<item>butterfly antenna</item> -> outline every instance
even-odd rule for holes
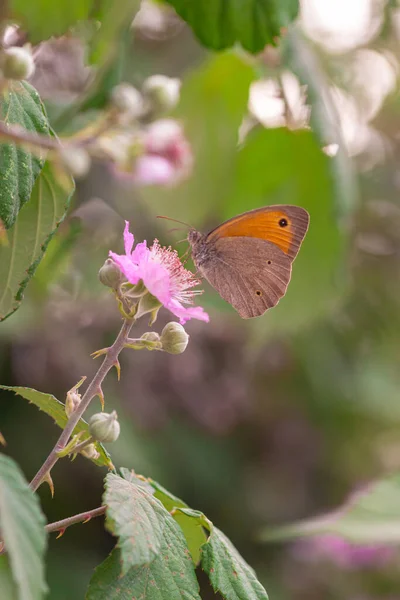
[[[159,218],[168,220],[173,221],[180,224],[190,228],[191,230],[192,228],[193,227],[185,222],[172,218],[165,216],[158,215],[156,218]]]
[[[172,233],[176,231],[180,231],[182,230],[181,226],[180,228],[172,228],[167,231],[167,233]],[[186,239],[185,237],[184,239]]]

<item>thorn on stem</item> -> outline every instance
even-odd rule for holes
[[[54,498],[54,496],[55,490],[54,485],[50,472],[47,472],[43,478],[43,482],[46,482],[49,486],[51,494],[51,497]]]
[[[58,539],[64,535],[66,528],[62,528],[61,530],[60,528],[58,535],[57,534],[56,539]]]
[[[105,400],[103,392],[101,387],[100,386],[98,391],[97,392],[97,396],[99,397],[101,404],[101,408],[103,412],[104,410],[105,404]]]
[[[95,359],[103,355],[105,355],[108,353],[109,349],[108,347],[96,351],[91,354],[90,356],[94,358],[92,359]]]
[[[117,358],[114,364],[115,367],[117,372],[117,380],[120,381],[121,372],[121,368],[120,363],[118,359]]]

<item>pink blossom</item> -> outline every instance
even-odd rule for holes
[[[134,248],[134,236],[129,230],[129,222],[126,221],[124,235],[125,255],[119,255],[110,251],[109,255],[113,259],[129,282],[135,285],[141,280],[148,291],[160,301],[162,305],[180,319],[181,325],[193,318],[208,322],[209,317],[202,307],[196,306],[185,307],[184,304],[192,303],[193,297],[202,292],[191,289],[201,282],[189,271],[185,269],[179,258],[177,251],[170,248],[161,247],[158,240],[154,240],[153,245],[149,249],[146,242],[139,243]]]
[[[326,534],[300,542],[297,546],[296,554],[300,555],[305,559],[313,561],[328,560],[340,568],[349,569],[365,569],[378,568],[384,565],[393,558],[394,552],[394,548],[390,546],[382,544],[355,544],[337,535],[330,535]]]
[[[174,177],[175,171],[174,165],[164,157],[156,155],[144,155],[136,159],[134,171],[132,177],[138,183],[142,185],[164,185],[169,184]]]
[[[151,123],[146,127],[135,133],[135,135],[129,134],[119,137],[118,142],[119,153],[111,167],[115,175],[124,181],[144,186],[149,185],[174,185],[190,174],[193,163],[191,148],[185,137],[182,126],[176,121],[172,119],[161,119]],[[131,152],[134,147],[136,152]],[[110,148],[106,146],[106,152]]]

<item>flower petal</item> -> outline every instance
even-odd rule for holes
[[[131,283],[135,285],[141,278],[137,264],[133,263],[130,256],[123,255],[119,255],[111,251],[110,250],[109,255],[117,265],[123,274],[127,279]]]
[[[126,255],[130,255],[131,252],[133,247],[134,241],[134,236],[129,230],[129,222],[125,220],[124,239],[124,243],[125,251]]]
[[[193,318],[197,319],[202,321],[209,322],[209,315],[205,312],[203,308],[199,306],[193,307],[194,306],[185,307],[176,300],[172,299],[166,304],[163,305],[180,319],[180,323],[183,325],[189,320]]]
[[[157,298],[164,306],[171,300],[170,284],[170,276],[168,270],[161,264],[148,260],[142,260],[139,265],[139,272],[145,286],[151,294]]]

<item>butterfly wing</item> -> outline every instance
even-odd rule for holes
[[[215,241],[212,260],[205,261],[199,268],[204,276],[223,298],[234,307],[242,318],[250,318],[260,316],[269,308],[275,306],[284,295],[291,277],[291,259],[274,243],[253,237],[223,237]]]
[[[296,257],[309,226],[309,213],[301,207],[290,205],[273,205],[246,212],[227,221],[210,232],[207,237],[207,241],[214,242],[222,238],[233,237],[241,237],[256,238],[268,241],[275,245],[287,256],[293,261]]]

